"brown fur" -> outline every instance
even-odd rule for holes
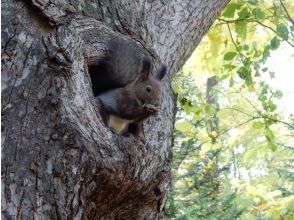
[[[136,129],[136,125],[152,115],[155,115],[159,110],[160,101],[161,97],[161,80],[165,74],[165,67],[161,67],[159,72],[153,77],[150,72],[151,68],[151,62],[149,57],[145,57],[141,63],[140,71],[138,75],[135,80],[125,86],[126,87],[112,89],[101,94],[97,97],[101,102],[103,106],[103,111],[102,115],[106,115],[106,125],[112,128],[116,133],[123,134],[129,129],[124,129],[124,127],[128,128],[129,124],[133,122],[132,129],[133,131],[136,130],[136,134],[139,129]]]

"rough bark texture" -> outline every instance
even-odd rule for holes
[[[3,0],[2,5],[2,92],[1,96],[2,102],[1,110],[2,116],[2,219],[158,219],[162,215],[170,179],[170,168],[173,124],[175,113],[175,98],[170,87],[170,76],[181,67],[227,2],[227,0],[187,0],[155,1],[151,0],[89,1],[66,0],[60,1],[36,0],[19,1],[13,0]],[[88,65],[101,57],[107,49],[105,43],[114,36],[137,43],[140,48],[152,56],[154,63],[164,63],[168,65],[169,76],[165,78],[161,109],[159,116],[148,119],[144,124],[146,142],[136,141],[132,136],[124,137],[114,134],[103,125],[91,88],[91,82],[88,71]]]

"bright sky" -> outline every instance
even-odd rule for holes
[[[285,115],[294,114],[294,50],[291,46],[286,43],[282,43],[278,50],[272,52],[271,57],[267,59],[266,65],[271,70],[275,72],[275,77],[271,80],[268,74],[265,74],[264,79],[275,89],[281,90],[284,96],[279,100],[277,102],[279,110],[283,111]]]

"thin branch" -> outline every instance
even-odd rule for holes
[[[233,129],[240,127],[256,119],[257,118],[253,117],[235,126],[225,130],[219,133],[221,134],[218,135],[222,135],[228,132]]]
[[[275,33],[276,35],[277,33],[277,31],[272,28],[273,27],[268,26],[257,20],[256,21],[257,23],[264,27],[269,29]],[[294,45],[290,42],[288,40],[284,40],[291,46],[294,47]]]
[[[276,119],[271,118],[267,116],[261,115],[260,118],[263,118],[271,120],[275,122],[278,122],[286,125],[292,129],[294,130],[294,126],[287,122]]]
[[[231,109],[237,111],[250,117],[252,118],[250,119],[267,119],[272,120],[272,121],[281,123],[286,125],[292,129],[294,130],[294,126],[287,122],[280,120],[269,117],[262,114],[258,112],[258,115],[260,116],[253,116],[239,109],[231,107],[227,107],[227,109]]]
[[[229,23],[234,23],[238,21],[254,22],[256,22],[256,19],[252,18],[248,19],[248,18],[239,19],[229,20],[221,18],[216,19],[225,23],[222,24]],[[269,16],[267,17],[263,18],[265,19],[269,19],[274,17],[276,16]]]
[[[237,51],[241,57],[243,63],[243,58],[244,56],[238,48],[238,47],[232,35],[232,33],[228,22],[227,25],[230,36],[230,39],[231,37],[232,42],[234,45]]]
[[[222,21],[226,23],[233,23],[239,21],[244,21],[251,22],[255,20],[246,18],[240,19],[228,20],[220,18],[219,18],[216,20]]]
[[[250,101],[247,97],[243,95],[241,91],[234,90],[239,94],[239,95],[249,103],[252,107],[253,108],[254,108],[259,115],[261,115],[261,111]]]
[[[237,111],[243,114],[249,116],[247,117],[254,118],[252,117],[256,118],[256,117],[245,112],[239,109],[232,107],[227,107],[223,109],[229,109]]]
[[[253,22],[257,23],[262,26],[270,30],[276,34],[277,34],[277,31],[271,27],[267,25],[264,24],[258,20],[254,19],[244,19],[228,20],[219,18],[218,20],[225,22],[227,25],[227,27],[229,23],[233,23],[237,21],[244,21],[246,20],[248,22]],[[290,46],[294,47],[294,46],[290,41],[286,40],[285,40]],[[231,31],[229,27],[230,36],[231,34],[231,40],[232,38]],[[266,18],[270,18],[273,16],[270,16]],[[235,44],[233,40],[233,42],[236,47],[236,42]]]
[[[294,22],[290,15],[289,14],[283,2],[281,1],[283,0],[279,0],[287,16],[288,16],[289,20],[292,24],[294,27]]]

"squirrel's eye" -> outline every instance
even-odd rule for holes
[[[151,86],[146,86],[146,90],[147,92],[151,92],[152,89]]]

